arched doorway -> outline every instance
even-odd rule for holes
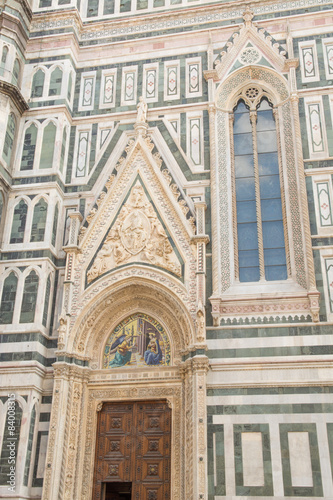
[[[197,499],[206,489],[206,375],[208,368],[208,360],[203,350],[198,351],[194,348],[195,338],[194,324],[186,305],[172,292],[164,286],[136,276],[129,276],[124,280],[109,287],[98,284],[103,291],[87,302],[73,325],[63,327],[68,329],[68,338],[64,352],[58,354],[58,360],[54,367],[54,393],[43,495],[43,499],[91,500],[110,493],[108,483],[117,482],[131,491],[122,490],[123,496],[139,492],[139,496],[131,498],[143,500],[153,498],[168,486],[172,500]],[[101,415],[115,405],[136,406],[135,411],[140,413],[140,405],[146,408],[162,405],[165,413],[170,416],[169,422],[170,428],[162,431],[170,434],[170,452],[166,457],[171,481],[157,470],[157,479],[153,478],[159,461],[146,461],[146,474],[150,467],[152,481],[148,481],[149,474],[141,477],[118,475],[116,481],[112,481],[108,469],[105,475],[101,474],[99,497],[95,497],[93,491],[95,465]],[[136,363],[113,367],[105,363],[105,346],[112,347],[115,340],[112,336],[118,325],[127,326],[126,320],[131,317],[149,319],[151,327],[160,325],[167,337],[155,337],[166,343],[169,338],[169,350],[163,345],[163,363],[149,365],[145,352],[149,350],[149,330],[145,339],[136,345]],[[104,462],[110,465],[118,465],[118,473],[122,462],[112,463],[114,456]],[[116,353],[111,353],[108,363],[113,361]],[[116,474],[116,467],[111,467],[111,473]],[[138,442],[137,435],[133,441],[135,447]],[[146,458],[140,455],[140,459],[143,464]],[[160,478],[161,489],[156,486]],[[165,466],[163,455],[160,461]],[[142,440],[150,440],[143,435]]]
[[[105,403],[98,415],[96,451],[93,493],[93,499],[110,500],[127,500],[138,499],[161,500],[170,500],[171,472],[171,410],[166,401],[161,400],[151,401],[130,401],[125,402],[111,403]]]

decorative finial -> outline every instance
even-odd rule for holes
[[[254,16],[254,14],[250,7],[248,5],[243,13],[243,18],[245,22],[246,26],[248,26],[250,25],[252,20]]]

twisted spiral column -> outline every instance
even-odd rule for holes
[[[234,146],[233,126],[234,122],[234,114],[229,112],[229,125],[230,147],[231,171],[232,197],[232,220],[233,236],[234,258],[234,275],[235,279],[239,280],[239,269],[238,246],[237,221],[237,211],[236,198],[235,175],[235,169]]]
[[[284,179],[282,165],[282,156],[281,139],[279,117],[278,109],[273,107],[273,114],[275,121],[277,134],[278,156],[280,183],[281,198],[282,212],[284,231],[284,237],[286,257],[287,271],[288,277],[291,277],[291,268],[290,253],[288,237],[287,219],[286,206],[285,192]]]
[[[300,183],[301,205],[301,210],[304,233],[305,237],[306,253],[306,258],[308,273],[307,279],[309,291],[316,291],[316,285],[312,246],[309,217],[307,207],[308,202],[305,181],[302,148],[301,132],[299,118],[299,112],[298,105],[299,99],[297,95],[292,95],[291,100],[292,116],[294,125],[296,142],[297,162]]]
[[[265,278],[264,260],[263,239],[262,224],[261,207],[260,192],[259,169],[258,157],[257,142],[257,134],[256,129],[257,115],[256,111],[250,111],[250,117],[252,128],[253,159],[254,163],[255,194],[256,198],[256,210],[257,226],[258,244],[259,262],[260,280],[264,280]]]

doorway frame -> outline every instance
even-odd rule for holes
[[[170,410],[169,414],[171,419],[170,424],[170,451],[169,456],[170,466],[169,475],[170,495],[172,494],[171,477],[172,479],[172,447],[173,443],[172,434],[172,415],[173,411],[170,399],[164,399],[150,398],[144,400],[131,398],[133,399],[121,401],[104,401],[100,406],[99,404],[100,411],[108,405],[116,405],[120,403],[123,405],[135,405],[155,403],[155,402],[165,404],[164,409],[167,405]],[[98,415],[99,411],[97,411],[96,437],[95,444],[95,457],[94,464],[93,485],[94,488],[95,480],[96,464],[98,460],[96,451],[99,440],[100,435],[98,432]],[[111,483],[114,484],[119,484],[119,481],[102,481],[103,484]],[[132,477],[131,484],[133,485],[136,481],[134,472],[134,477]],[[103,494],[103,488],[102,490],[102,496],[100,500],[105,500]],[[149,434],[143,434],[148,438]],[[122,484],[126,483],[126,481],[121,481]],[[153,483],[149,486],[153,488]],[[105,437],[105,433],[101,435]],[[170,499],[171,500],[172,496],[170,496]],[[130,435],[133,437],[133,434]]]
[[[83,457],[82,469],[83,467],[81,496],[82,500],[92,500],[93,481],[97,438],[97,432],[98,412],[101,410],[104,403],[111,403],[135,401],[152,401],[165,400],[171,409],[171,488],[170,488],[172,500],[183,500],[184,483],[181,479],[183,476],[185,455],[184,452],[184,428],[185,422],[182,398],[182,382],[180,379],[179,382],[170,386],[169,384],[156,387],[144,387],[130,386],[118,388],[113,388],[93,389],[89,391],[86,423],[83,435],[86,436],[82,445]]]

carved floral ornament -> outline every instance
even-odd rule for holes
[[[134,262],[143,262],[161,267],[181,277],[181,265],[164,229],[152,205],[149,201],[142,185],[137,181],[131,192],[127,201],[123,206],[115,222],[109,232],[100,251],[99,251],[87,273],[87,279],[88,283],[117,266]]]

